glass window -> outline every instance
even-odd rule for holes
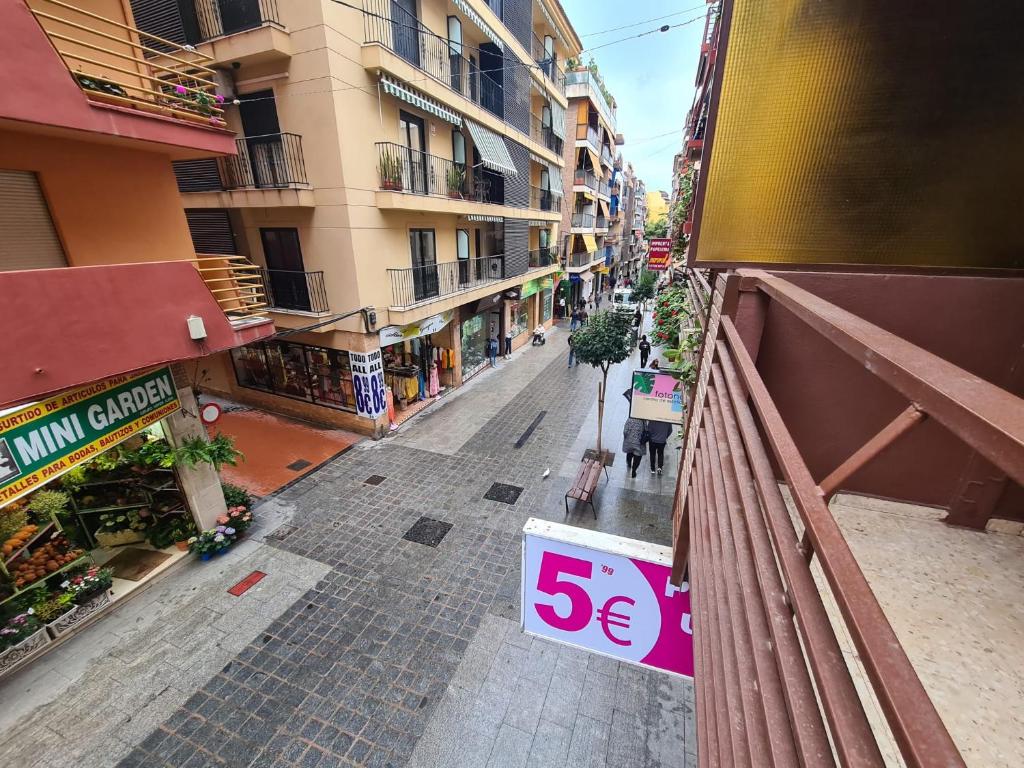
[[[483,314],[479,314],[468,319],[461,324],[461,356],[463,377],[467,377],[487,363],[486,352],[486,346],[488,337]]]
[[[517,336],[529,330],[529,299],[526,299],[512,304],[512,335]]]
[[[465,166],[466,162],[466,145],[464,135],[459,131],[453,130],[452,134],[453,156],[454,163]]]
[[[341,409],[354,410],[355,404],[349,357],[347,351],[280,341],[253,344],[230,351],[238,385]]]
[[[316,347],[306,347],[306,352],[314,400],[339,407],[355,408],[355,402],[350,361],[347,351]]]
[[[551,320],[553,315],[553,290],[550,288],[543,290],[541,299],[542,305],[542,321],[546,322]]]
[[[272,391],[270,376],[263,349],[263,343],[231,349],[231,356],[236,375],[236,379],[240,386],[267,391]]]

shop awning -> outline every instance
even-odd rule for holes
[[[560,195],[564,194],[562,175],[562,170],[553,164],[548,164],[550,190],[555,193]]]
[[[466,120],[466,124],[472,137],[477,150],[481,157],[483,165],[492,170],[511,176],[517,176],[518,172],[514,164],[507,148],[502,138],[488,129],[470,120]]]
[[[589,253],[595,253],[598,249],[595,236],[590,234],[583,234],[582,238],[586,247],[586,251]]]
[[[552,130],[555,135],[564,140],[565,136],[566,111],[558,102],[551,100],[549,104],[552,120]]]
[[[429,317],[419,322],[400,326],[392,325],[379,330],[379,338],[381,347],[387,346],[439,332],[450,323],[454,316],[454,311],[448,311],[443,313]]]
[[[504,51],[504,44],[500,36],[496,34],[464,0],[452,0],[453,5],[461,12],[494,44],[501,50]]]
[[[0,323],[4,324],[6,349],[15,350],[0,369],[0,407],[20,403],[131,372],[171,363],[193,360],[257,341],[275,333],[272,321],[258,317],[232,322],[221,308],[199,271],[190,262],[174,261],[0,272]],[[202,320],[206,337],[199,342],[190,338],[187,321],[192,315]]]
[[[457,126],[461,126],[463,121],[460,115],[403,83],[382,73],[380,83],[385,93],[396,97],[420,109]]]
[[[465,221],[474,222],[503,223],[504,217],[492,215],[480,214],[469,214],[464,217]]]

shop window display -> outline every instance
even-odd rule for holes
[[[541,296],[542,316],[542,321],[547,322],[551,320],[553,316],[553,290],[549,288],[543,291]]]
[[[513,320],[512,331],[513,338],[530,330],[529,311],[529,304],[528,300],[523,300],[512,304],[512,316]]]
[[[488,331],[485,314],[478,314],[464,321],[461,326],[462,368],[463,378],[467,377],[481,368],[487,363],[486,352],[486,346],[488,335]]]
[[[347,351],[288,342],[277,341],[254,344],[231,351],[237,383],[242,386],[345,410],[356,410],[350,363]]]

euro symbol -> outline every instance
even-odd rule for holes
[[[616,603],[623,602],[631,606],[635,606],[635,600],[625,596],[615,596],[606,601],[603,607],[598,610],[596,615],[604,633],[609,640],[620,646],[628,646],[632,644],[630,640],[623,640],[613,635],[610,626],[629,628],[631,619],[628,615],[612,611]]]

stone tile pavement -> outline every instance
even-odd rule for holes
[[[583,440],[595,406],[596,370],[567,367],[557,332],[547,346],[522,352],[518,358],[479,378],[384,441],[362,443],[259,506],[259,517],[270,534],[247,545],[212,583],[190,582],[211,573],[193,565],[159,585],[157,618],[149,619],[151,605],[128,603],[121,629],[101,621],[79,639],[103,648],[84,660],[67,650],[84,672],[63,693],[29,706],[3,731],[0,764],[43,768],[73,755],[76,766],[198,767],[463,765],[467,766],[688,765],[695,761],[690,683],[524,636],[518,628],[521,528],[532,515],[663,543],[669,540],[670,483],[627,487],[612,481],[598,489],[598,521],[584,507],[565,517],[561,499],[575,471],[565,458]],[[264,562],[269,600],[226,603],[223,588]],[[402,538],[422,515],[453,527],[435,548]],[[514,505],[483,498],[495,481],[523,488]],[[31,734],[57,735],[53,751],[32,752]],[[543,411],[543,416],[519,449],[515,445]],[[373,474],[386,478],[377,486],[364,482]]]

